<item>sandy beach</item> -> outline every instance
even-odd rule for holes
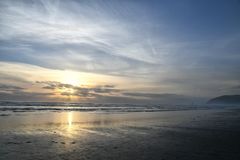
[[[45,159],[58,160],[62,159],[67,160],[100,159],[104,160],[109,159],[151,159],[162,160],[185,159],[198,159],[221,160],[219,159],[234,160],[240,159],[239,145],[240,143],[240,110],[214,109],[216,110],[199,110],[177,111],[147,112],[81,112],[71,111],[59,112],[47,111],[25,112],[2,112],[0,118],[0,160],[12,160],[16,159],[20,160],[37,159],[35,160]]]

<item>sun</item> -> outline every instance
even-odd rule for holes
[[[72,71],[65,71],[62,73],[62,77],[61,82],[65,84],[69,84],[75,86],[86,85],[87,83],[85,77],[80,74],[80,73]]]
[[[69,84],[67,85],[63,85],[62,87],[56,88],[56,94],[57,96],[62,98],[66,98],[67,101],[78,100],[79,100],[79,96],[75,93],[77,93],[77,89],[75,88],[83,86],[88,86],[88,77],[85,75],[83,73],[69,70],[64,70],[66,71],[62,71],[56,79],[58,79],[57,81],[63,84]]]

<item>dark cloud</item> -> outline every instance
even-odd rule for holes
[[[71,96],[75,96],[80,98],[84,98],[86,101],[97,102],[121,103],[152,103],[173,104],[185,104],[195,102],[199,102],[199,100],[194,97],[187,96],[175,94],[170,94],[166,93],[162,94],[154,93],[129,92],[128,92],[118,89],[113,85],[100,85],[92,87],[93,86],[75,86],[70,84],[66,84],[54,81],[37,81],[36,83],[42,84],[44,89],[51,90],[59,89],[63,91],[60,94],[67,97]]]
[[[42,88],[47,89],[54,89],[52,90],[57,89],[70,88],[74,88],[74,86],[69,84],[66,84],[55,81],[37,81],[35,82],[41,84],[46,85]]]
[[[240,85],[236,86],[234,88],[236,89],[240,89]]]
[[[199,102],[196,98],[182,95],[174,94],[166,94],[168,93],[162,94],[154,93],[132,92],[127,92],[123,90],[117,89],[116,86],[109,84],[105,85],[91,86],[76,86],[69,84],[62,83],[54,81],[38,81],[35,83],[42,85],[43,89],[51,91],[52,92],[45,93],[31,92],[25,91],[25,88],[20,87],[16,86],[1,84],[0,87],[1,91],[0,92],[0,100],[6,100],[29,101],[66,101],[71,100],[71,96],[78,97],[76,98],[81,98],[81,102],[95,102],[106,103],[104,102],[113,103],[151,103],[174,104],[188,104],[194,102]],[[57,94],[55,90],[61,90],[59,94],[64,97],[54,96]]]
[[[10,85],[0,84],[0,91],[17,91],[25,89],[24,88],[16,86]]]
[[[104,85],[105,88],[114,88],[116,86],[112,85]]]
[[[184,95],[174,94],[165,93],[161,94],[155,93],[143,93],[135,92],[131,92],[129,93],[124,93],[122,94],[129,97],[127,98],[132,98],[144,100],[146,102],[155,103],[172,104],[182,104],[197,103],[203,102],[206,100],[204,99],[198,98]]]
[[[20,91],[6,92],[0,92],[0,100],[5,100],[10,101],[14,100],[15,101],[56,101],[59,99],[53,98],[55,99],[50,99],[52,98],[48,97],[54,95],[54,93],[45,93],[29,92],[24,91],[18,90]]]
[[[150,93],[141,93],[135,92],[131,92],[129,93],[123,93],[124,95],[131,96],[139,97],[152,98],[161,98],[176,97],[182,97],[182,96],[175,94],[164,94]]]
[[[76,86],[69,84],[62,83],[54,81],[37,81],[36,83],[44,85],[42,88],[45,89],[54,90],[56,89],[65,90],[67,91],[61,92],[61,95],[68,96],[78,96],[88,98],[92,98],[99,94],[112,94],[120,92],[120,90],[115,88],[115,86],[113,85],[100,85],[92,87],[93,86]]]
[[[25,101],[44,101],[51,100],[50,96],[54,95],[54,93],[47,93],[33,92],[29,92],[25,90],[28,88],[25,88],[17,86],[5,84],[0,84],[0,100],[4,100]]]

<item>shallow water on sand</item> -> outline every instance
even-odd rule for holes
[[[240,157],[238,150],[240,130],[240,110],[222,110],[199,110],[177,111],[147,112],[95,112],[57,111],[13,112],[6,111],[1,113],[0,120],[0,159],[31,159],[230,159],[239,159]]]

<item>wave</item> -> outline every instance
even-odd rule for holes
[[[210,107],[211,106],[195,105],[174,105],[152,104],[129,104],[127,103],[123,104],[117,103],[76,103],[54,102],[15,102],[3,101],[1,102],[0,103],[0,111],[7,111],[20,112],[41,111],[84,111],[113,112],[149,112],[166,111],[183,110],[204,109],[209,109]]]

